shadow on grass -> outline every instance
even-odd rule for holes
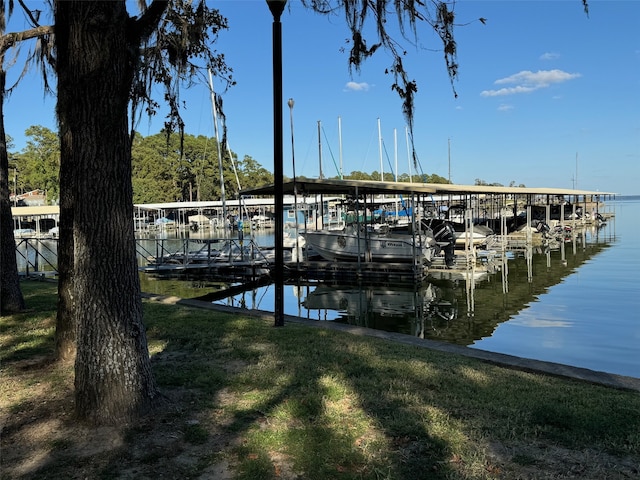
[[[147,304],[145,308],[151,350],[158,350],[153,356],[154,373],[165,394],[176,402],[160,420],[169,427],[164,434],[176,437],[170,449],[164,442],[142,452],[130,446],[122,449],[102,470],[123,476],[131,464],[138,464],[138,473],[148,475],[161,464],[164,474],[183,476],[201,475],[225,458],[234,465],[235,478],[326,478],[415,478],[427,469],[431,478],[449,478],[447,439],[431,431],[422,413],[403,405],[401,398],[380,390],[376,382],[388,372],[368,364],[378,354],[379,345],[359,338],[292,326],[278,329],[261,320],[194,309]],[[149,435],[159,435],[158,429],[136,428],[130,431],[127,444],[145,443]],[[178,457],[199,456],[197,460],[181,467]]]
[[[532,446],[557,447],[566,452],[606,451],[620,458],[630,458],[638,464],[640,398],[635,394],[508,369],[429,350],[317,328],[288,324],[283,328],[273,328],[272,323],[243,314],[227,314],[209,310],[145,303],[145,317],[154,373],[168,401],[154,413],[131,426],[123,433],[114,429],[96,436],[94,452],[86,439],[51,436],[34,440],[41,455],[23,478],[61,478],[79,472],[87,478],[229,478],[252,479],[285,478],[325,479],[386,478],[534,478],[509,469],[534,466],[538,473],[552,477],[567,473],[565,465],[548,468]],[[33,395],[17,398],[9,407],[13,415],[3,433],[3,442],[19,442],[34,428],[34,420],[73,427],[71,419],[58,413],[67,411],[72,400],[71,384],[52,399],[46,390],[33,390]],[[42,381],[49,372],[42,370],[22,379],[23,389]]]
[[[284,470],[301,473],[304,478],[420,478],[429,471],[429,479],[474,476],[480,479],[500,471],[501,456],[490,452],[495,444],[509,444],[513,449],[507,458],[531,458],[525,447],[521,452],[512,444],[553,443],[567,449],[581,450],[594,448],[623,456],[635,452],[639,422],[633,412],[640,404],[632,394],[554,378],[524,373],[432,351],[296,325],[276,329],[263,320],[179,308],[185,329],[174,319],[163,326],[152,321],[150,336],[168,342],[159,358],[177,352],[195,352],[184,358],[185,379],[173,371],[171,364],[155,364],[162,385],[199,390],[198,415],[213,409],[223,409],[216,433],[232,445],[239,478],[279,478]]]
[[[53,336],[55,325],[55,304],[51,298],[57,294],[57,285],[51,282],[29,281],[23,281],[21,285],[27,309],[21,313],[0,317],[0,335],[2,339],[2,347],[0,351],[0,362],[13,362],[30,359],[34,357],[50,356],[52,359],[52,350],[54,345]]]

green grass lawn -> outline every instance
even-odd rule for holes
[[[119,433],[111,432],[120,441],[87,455],[74,438],[61,438],[59,431],[77,432],[69,408],[73,389],[72,367],[41,362],[25,368],[30,359],[49,357],[53,350],[56,285],[44,282],[22,283],[30,312],[0,318],[0,395],[6,434],[2,435],[2,449],[17,448],[18,453],[0,457],[10,478],[65,478],[69,472],[82,472],[83,478],[109,478],[378,479],[638,478],[640,471],[640,395],[569,380],[517,371],[446,353],[296,324],[275,328],[271,322],[243,315],[145,301],[145,320],[155,376],[168,402],[155,414]],[[59,428],[44,441],[28,437],[26,417],[43,406],[50,423],[59,415]],[[44,454],[42,462],[28,469],[27,452]]]

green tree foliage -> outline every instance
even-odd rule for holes
[[[504,186],[503,184],[498,182],[494,182],[490,183],[482,179],[480,179],[476,178],[474,184],[480,186],[500,186],[498,187]],[[509,187],[516,187],[516,182],[514,181],[509,182]],[[526,185],[522,183],[521,183],[517,185],[519,187],[526,187]]]
[[[182,140],[177,132],[168,136],[163,132],[146,137],[136,134],[132,144],[132,177],[134,192],[134,203],[153,203],[179,201],[203,201],[220,199],[217,143],[215,138],[185,134]],[[26,147],[20,152],[13,154],[10,160],[10,169],[17,168],[18,191],[45,190],[50,203],[56,203],[59,197],[60,146],[58,133],[39,125],[28,127],[25,133],[28,139]],[[232,153],[241,188],[256,187],[273,182],[273,174],[260,165],[258,161],[249,156],[238,162],[236,153]],[[230,197],[235,196],[239,190],[230,156],[223,153],[223,173],[225,181],[225,192]]]
[[[348,175],[344,176],[345,179],[354,180],[361,180],[366,181],[373,180],[373,174],[369,174],[364,172],[358,171],[353,171]],[[379,173],[378,175],[378,180],[379,178]]]
[[[427,175],[421,174],[414,174],[410,176],[408,173],[403,173],[398,175],[397,182],[430,183],[435,183],[442,184],[451,183],[446,179],[436,174]],[[375,171],[370,174],[359,171],[353,171],[344,177],[346,179],[353,180],[376,181],[380,181],[380,172]],[[386,172],[384,175],[384,180],[388,182],[392,182],[396,180],[393,174]]]
[[[43,126],[31,126],[25,132],[27,139],[26,147],[19,154],[14,156],[14,164],[19,172],[20,188],[25,191],[40,189],[45,191],[48,203],[56,203],[59,199],[59,178],[60,156],[60,146],[58,134]]]
[[[174,174],[170,160],[167,159],[169,147],[165,136],[160,134],[146,137],[136,134],[132,144],[132,178],[134,194],[133,199],[134,203],[150,203],[174,201],[179,199],[179,189],[175,187]]]
[[[151,203],[181,201],[200,201],[217,200],[221,199],[220,176],[218,162],[218,143],[213,137],[172,134],[159,133],[148,137],[136,135],[132,147],[132,173],[134,193],[134,203]],[[226,195],[230,199],[238,194],[238,181],[241,189],[259,186],[273,182],[273,175],[250,156],[245,156],[242,161],[237,161],[235,153],[222,152],[223,175]]]
[[[177,132],[167,136],[165,132],[145,137],[136,134],[132,143],[132,176],[134,196],[134,203],[157,203],[179,201],[202,201],[217,200],[221,199],[218,166],[218,151],[216,138],[186,134],[182,138]],[[37,125],[28,128],[25,133],[28,139],[26,147],[10,159],[10,168],[17,168],[18,174],[17,178],[19,191],[42,189],[46,191],[50,203],[55,203],[59,195],[59,172],[60,150],[58,133]],[[264,168],[257,160],[247,155],[241,160],[232,152],[235,170],[228,152],[223,152],[223,173],[225,181],[225,192],[228,198],[234,198],[238,192],[238,181],[241,189],[257,187],[273,182],[273,173]],[[451,182],[437,174],[415,174],[401,173],[396,181],[405,182],[446,184]],[[380,181],[379,171],[370,172],[352,171],[344,179],[371,181]],[[489,183],[481,179],[475,179],[475,185],[501,186],[500,182]],[[393,173],[385,172],[384,181],[395,181]],[[517,183],[512,181],[510,187]]]
[[[257,187],[268,184],[273,183],[273,174],[260,165],[257,161],[250,156],[246,155],[242,161],[238,162],[240,183],[243,189]]]
[[[428,175],[425,183],[446,184],[452,183],[449,180],[441,176],[434,173],[435,174]]]

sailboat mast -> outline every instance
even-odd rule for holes
[[[222,158],[222,152],[219,135],[217,113],[215,94],[214,92],[212,74],[210,69],[208,69],[209,84],[211,97],[214,125],[214,130],[217,144],[218,162],[222,205],[223,215],[223,225],[226,231],[227,211],[226,202]]]
[[[451,141],[449,137],[448,139],[448,180],[450,184],[451,182]]]
[[[238,190],[239,193],[242,189],[238,174],[236,165],[230,147],[229,143],[227,141],[227,153],[230,159],[231,163],[234,173]],[[250,220],[247,208],[245,202],[241,196],[239,199],[239,206],[241,206],[244,213],[245,218]]]
[[[343,177],[343,163],[342,142],[341,121],[341,117],[338,117],[338,123],[339,145],[339,172],[340,178],[342,181]]]
[[[409,127],[405,126],[405,135],[407,151],[407,156],[409,172],[409,178],[411,184],[412,182],[412,170],[410,150],[409,135],[408,128]]]
[[[383,154],[382,151],[382,142],[381,129],[381,125],[380,118],[377,119],[378,129],[379,153],[380,167],[380,180],[384,182]]]
[[[317,121],[318,131],[318,139],[319,161],[319,179],[323,179],[322,158],[322,152],[321,131],[321,121],[319,120]]]
[[[398,129],[394,128],[394,152],[395,172],[394,176],[395,178],[395,182],[398,182],[398,155],[397,134],[397,130]]]

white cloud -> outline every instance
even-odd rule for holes
[[[523,93],[529,93],[536,90],[549,87],[553,84],[562,83],[580,77],[580,73],[569,73],[557,69],[552,70],[541,70],[536,72],[526,71],[522,71],[516,74],[495,81],[495,85],[516,84],[512,87],[507,87],[496,90],[485,90],[481,92],[481,96],[489,97],[509,95]]]
[[[573,74],[562,71],[562,70],[555,69],[553,70],[539,70],[538,72],[522,71],[512,76],[497,80],[495,84],[519,83],[541,87],[546,87],[553,83],[559,83],[579,77],[580,77],[580,74]]]
[[[555,60],[559,58],[560,58],[560,54],[552,52],[546,52],[540,56],[540,60],[546,61],[549,60]]]
[[[364,82],[359,82],[361,83],[350,81],[345,86],[345,90],[356,91],[368,91],[370,87],[368,83]]]
[[[514,108],[513,105],[505,104],[501,104],[498,108],[499,111],[508,111],[513,109]]]
[[[515,94],[522,93],[528,93],[537,89],[537,88],[522,86],[518,86],[516,87],[504,88],[497,90],[486,90],[481,92],[481,95],[490,97],[497,96],[502,96]]]

